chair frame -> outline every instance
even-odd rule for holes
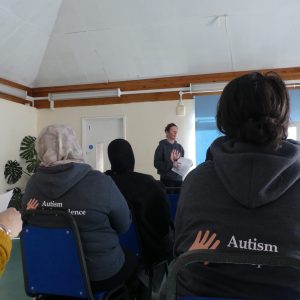
[[[189,264],[208,261],[212,263],[221,263],[238,264],[261,265],[265,265],[275,267],[293,267],[300,268],[300,260],[296,258],[290,257],[284,257],[276,253],[268,254],[263,253],[257,254],[249,254],[233,252],[230,253],[221,251],[205,250],[194,250],[183,253],[179,256],[175,260],[166,282],[167,300],[177,300],[176,289],[176,281],[178,272],[185,266]]]
[[[134,230],[136,234],[137,243],[139,248],[139,255],[141,260],[144,265],[144,269],[145,271],[148,275],[148,286],[146,287],[148,291],[146,296],[147,300],[151,300],[152,298],[153,286],[153,282],[154,270],[155,266],[162,264],[164,264],[165,270],[166,275],[168,275],[168,265],[166,260],[161,261],[154,263],[150,265],[149,264],[145,262],[144,255],[144,247],[142,243],[141,233],[139,229],[137,224],[138,224],[133,213],[132,214],[132,221],[134,229]]]
[[[164,264],[165,268],[165,272],[167,275],[168,271],[168,266],[166,261],[161,261],[150,265],[146,263],[145,263],[143,247],[141,240],[141,234],[138,227],[138,223],[135,218],[134,214],[132,212],[132,221],[131,228],[125,233],[120,235],[119,238],[120,243],[122,247],[127,249],[131,251],[138,257],[139,257],[140,261],[144,267],[145,272],[148,276],[148,286],[144,286],[147,288],[147,294],[146,296],[147,300],[151,300],[152,296],[153,288],[153,277],[154,273],[153,270],[156,266],[160,264]],[[135,245],[130,245],[126,240],[126,235],[129,233],[130,238],[134,237],[135,241],[134,240]]]
[[[35,226],[45,228],[66,228],[70,229],[73,233],[74,238],[76,245],[76,249],[80,265],[81,273],[83,277],[83,282],[87,296],[86,300],[94,300],[99,298],[102,299],[107,299],[115,293],[120,287],[106,293],[106,291],[101,292],[93,294],[90,284],[85,258],[81,241],[78,227],[74,218],[69,214],[64,211],[50,209],[52,210],[35,210],[27,211],[23,216],[23,229],[20,236],[23,267],[24,280],[25,290],[27,294],[32,297],[40,296],[40,294],[30,292],[28,274],[26,267],[26,256],[24,242],[22,238],[25,233],[26,235],[26,230],[32,226]],[[50,223],[43,224],[40,220],[42,219]]]

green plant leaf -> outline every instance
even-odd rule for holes
[[[35,142],[36,138],[32,136],[25,136],[21,142],[20,149],[20,157],[26,160],[27,161],[35,159],[36,161],[37,157],[37,154],[35,150]]]
[[[40,161],[36,159],[29,159],[31,160],[26,160],[26,164],[27,164],[26,168],[29,173],[34,173],[39,165],[40,163]]]
[[[4,173],[4,175],[6,180],[8,184],[13,184],[17,182],[22,176],[23,172],[22,168],[19,163],[15,160],[14,161],[10,160],[5,164]]]

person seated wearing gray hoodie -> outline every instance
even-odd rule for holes
[[[218,128],[225,136],[215,140],[210,147],[212,159],[206,161],[189,173],[184,182],[175,220],[175,239],[174,252],[176,257],[189,250],[198,231],[216,233],[219,243],[218,248],[213,251],[236,252],[246,256],[252,253],[299,257],[300,245],[299,229],[300,225],[300,142],[287,139],[290,112],[289,95],[284,83],[275,73],[269,73],[265,75],[258,73],[250,73],[233,80],[225,87],[218,103],[216,119]],[[214,297],[246,299],[286,299],[293,300],[300,299],[300,270],[295,268],[279,268],[253,265],[205,264],[198,263],[185,268],[178,276],[178,295],[200,295],[206,297]]]
[[[66,125],[49,125],[42,130],[37,139],[35,147],[41,164],[34,175],[29,180],[22,200],[23,212],[27,209],[60,209],[68,212],[76,219],[85,255],[87,267],[93,291],[110,290],[129,280],[136,270],[137,260],[133,254],[122,249],[119,243],[118,233],[125,233],[129,229],[131,222],[131,214],[126,201],[112,179],[99,171],[93,170],[90,165],[84,163],[82,150],[73,129]]]

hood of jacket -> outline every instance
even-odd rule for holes
[[[175,140],[173,144],[168,141],[167,139],[164,139],[159,141],[159,145],[167,145],[171,147],[173,147],[173,145],[178,144],[176,140]]]
[[[120,173],[125,173],[134,170],[135,160],[133,151],[131,146],[128,141],[127,141],[123,139],[114,139],[108,146],[108,155],[111,165],[111,169],[113,172]]]
[[[214,165],[218,176],[226,189],[232,197],[246,207],[255,208],[269,203],[276,200],[288,190],[300,178],[300,142],[289,140],[282,141],[281,145],[277,149],[269,146],[264,147],[246,143],[233,139],[222,137],[215,140],[210,148]]]
[[[39,167],[36,173],[32,177],[28,184],[34,183],[34,187],[40,193],[48,198],[55,200],[61,197],[80,181],[92,170],[91,166],[83,163],[72,163],[74,162],[66,164],[49,167]]]

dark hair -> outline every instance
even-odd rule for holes
[[[169,123],[165,128],[165,133],[169,132],[170,128],[174,126],[177,127],[177,125],[173,123]]]
[[[265,75],[255,72],[237,78],[228,83],[224,89],[217,106],[217,113],[216,117],[218,129],[227,136],[231,138],[237,138],[245,142],[263,145],[278,145],[282,139],[286,139],[289,121],[290,110],[289,97],[287,89],[284,83],[278,75],[270,72]]]

